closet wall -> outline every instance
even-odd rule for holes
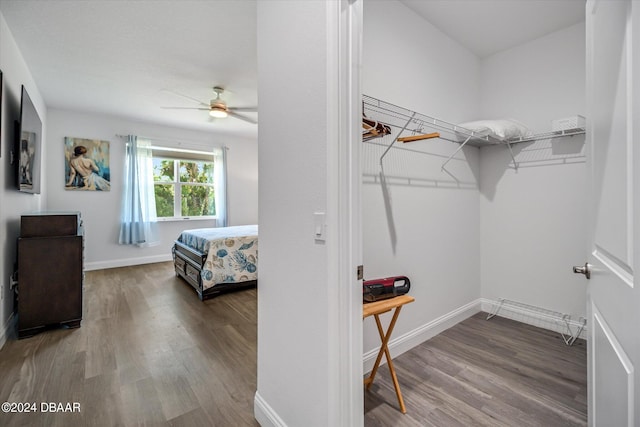
[[[494,299],[501,297],[569,314],[575,318],[586,315],[586,284],[583,276],[573,274],[570,267],[586,262],[586,206],[587,182],[584,148],[585,137],[581,135],[553,140],[514,145],[521,167],[515,172],[507,148],[500,146],[483,148],[480,153],[482,297]],[[481,115],[487,118],[511,117],[519,119],[537,132],[551,131],[551,120],[579,114],[585,116],[585,25],[581,23],[487,58],[480,63]]]
[[[369,279],[394,275],[407,275],[411,280],[411,293],[417,300],[404,308],[394,332],[395,346],[391,351],[396,353],[413,346],[435,334],[454,319],[439,319],[459,309],[464,316],[465,305],[480,298],[480,218],[478,174],[479,154],[477,149],[470,147],[459,153],[448,167],[456,179],[440,171],[441,164],[459,145],[436,139],[416,142],[391,149],[382,162],[387,186],[381,185],[379,160],[385,146],[394,139],[390,136],[363,144],[363,254],[365,278]],[[419,112],[456,122],[474,119],[479,115],[479,59],[400,3],[395,1],[366,2],[364,6],[364,22],[362,88],[364,94]],[[370,351],[380,345],[373,321],[366,320],[364,326],[365,370],[375,356]]]

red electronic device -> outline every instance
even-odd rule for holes
[[[363,283],[363,302],[373,302],[405,294],[409,292],[410,286],[410,280],[405,276],[395,276],[379,279],[365,280]]]

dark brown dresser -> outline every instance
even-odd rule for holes
[[[81,216],[78,212],[64,213],[38,213],[21,216],[21,227],[18,242],[18,304],[18,338],[31,336],[48,328],[63,326],[73,328],[80,327],[82,316],[83,286],[83,255],[84,239]]]

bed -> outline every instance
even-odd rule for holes
[[[257,285],[258,226],[254,225],[238,226],[184,230],[174,242],[173,251],[174,266],[176,275],[182,278],[195,289],[200,299],[203,300],[227,291],[251,287]]]

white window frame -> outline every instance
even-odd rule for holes
[[[174,189],[174,207],[173,211],[174,215],[170,217],[165,217],[157,216],[158,222],[167,221],[200,220],[214,220],[218,219],[218,211],[217,194],[215,202],[216,215],[207,215],[185,216],[181,215],[182,186],[207,186],[215,189],[216,184],[215,181],[211,183],[201,183],[179,182],[179,170],[180,162],[208,162],[213,163],[215,168],[213,153],[201,151],[181,149],[165,147],[151,147],[154,150],[153,159],[170,160],[174,162],[174,174],[173,181],[154,181],[154,189],[156,185],[172,185]],[[200,158],[188,158],[180,153],[188,153],[202,156]],[[169,152],[176,152],[174,156],[167,154]],[[160,151],[163,154],[155,154]]]

